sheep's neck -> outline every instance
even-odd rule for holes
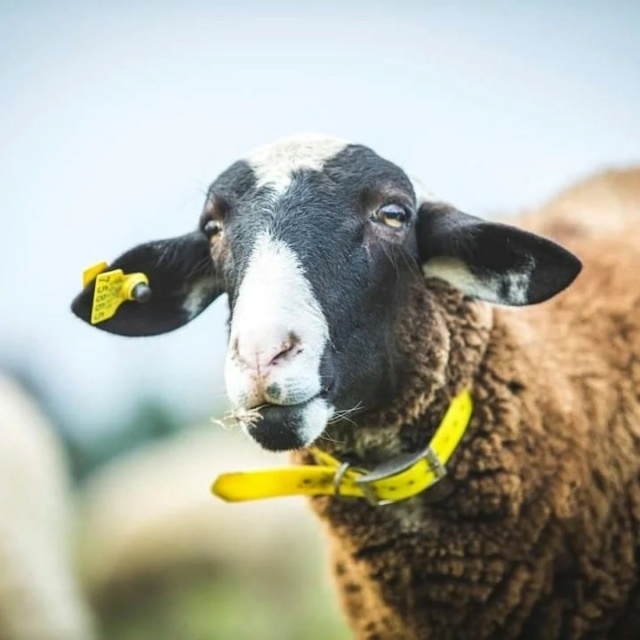
[[[328,428],[328,439],[319,441],[318,446],[340,459],[345,456],[356,459],[366,469],[402,453],[414,453],[424,450],[440,423],[451,401],[462,389],[472,387],[475,375],[482,362],[489,340],[492,323],[492,309],[487,305],[467,299],[442,283],[436,283],[429,287],[417,286],[411,291],[411,313],[403,313],[394,331],[400,360],[396,399],[391,406],[337,422]]]
[[[505,546],[513,545],[514,535],[525,552],[535,554],[540,532],[535,528],[550,505],[532,500],[526,506],[527,518],[521,517],[525,496],[534,497],[534,488],[548,470],[542,466],[539,479],[527,469],[527,461],[535,465],[535,452],[527,449],[536,444],[519,438],[519,421],[539,416],[518,416],[522,376],[533,356],[513,343],[506,323],[497,322],[488,306],[467,300],[443,286],[435,285],[415,305],[416,314],[399,331],[401,346],[416,359],[407,384],[393,407],[356,419],[357,424],[339,423],[323,446],[337,457],[354,451],[364,463],[376,463],[403,451],[417,451],[430,440],[454,394],[466,385],[476,389],[476,414],[448,472],[453,491],[434,503],[429,491],[406,502],[375,508],[361,500],[321,497],[311,499],[313,508],[333,532],[335,570],[345,597],[346,607],[356,619],[358,607],[379,609],[381,617],[407,622],[408,628],[398,628],[397,637],[409,637],[407,629],[432,627],[437,638],[439,628],[452,630],[451,616],[458,616],[474,607],[482,607],[509,569],[501,560]],[[494,351],[517,347],[518,359]],[[494,390],[500,395],[488,402],[486,395]],[[546,537],[560,535],[556,529],[543,533]],[[380,626],[390,638],[387,627],[381,621]],[[495,361],[505,362],[504,367],[495,367]],[[496,557],[488,566],[486,558]]]

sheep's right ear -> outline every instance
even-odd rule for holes
[[[146,302],[127,301],[123,303],[113,317],[92,326],[112,333],[129,336],[149,336],[165,333],[178,328],[194,319],[219,295],[223,292],[222,279],[216,274],[210,254],[209,242],[201,232],[195,232],[176,238],[142,244],[125,253],[109,265],[109,269],[121,269],[125,274],[141,272],[148,276],[151,298]],[[95,286],[95,279],[75,298],[71,306],[73,313],[90,324]]]

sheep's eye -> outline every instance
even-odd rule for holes
[[[207,238],[211,239],[215,236],[221,233],[222,229],[222,224],[219,220],[209,219],[203,224],[202,231]]]
[[[400,228],[409,222],[411,218],[411,213],[405,207],[395,204],[389,204],[380,208],[377,213],[377,219],[386,225],[392,228]]]

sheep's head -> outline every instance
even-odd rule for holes
[[[171,331],[193,320],[220,294],[227,292],[230,306],[230,333],[225,372],[228,396],[238,415],[247,416],[245,428],[263,446],[274,451],[308,446],[321,435],[334,414],[356,407],[366,411],[389,403],[401,381],[402,356],[395,342],[394,327],[408,306],[409,288],[418,281],[428,288],[426,275],[446,280],[466,295],[499,304],[520,305],[542,302],[571,284],[581,268],[579,260],[553,242],[507,225],[486,222],[463,213],[426,195],[401,169],[364,146],[348,144],[332,138],[308,137],[285,140],[258,150],[230,167],[212,183],[197,229],[182,237],[140,245],[119,257],[111,267],[148,274],[153,296],[147,304],[125,303],[114,317],[96,326],[110,332],[130,336],[152,335]],[[90,284],[73,302],[73,312],[88,321],[94,285]]]

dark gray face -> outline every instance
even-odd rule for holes
[[[146,304],[126,303],[113,319],[97,326],[124,335],[147,335],[169,331],[191,320],[222,292],[230,294],[230,332],[225,371],[227,391],[231,404],[250,434],[265,448],[276,450],[298,448],[314,443],[337,412],[354,409],[367,410],[390,403],[402,377],[403,357],[396,349],[393,332],[399,315],[407,311],[409,285],[425,275],[446,279],[468,295],[503,304],[526,304],[543,301],[568,285],[581,269],[578,259],[552,242],[509,226],[485,222],[423,196],[403,171],[365,147],[329,138],[293,138],[260,149],[230,167],[213,183],[197,231],[180,238],[142,245],[122,255],[112,267],[148,273],[154,297]],[[73,310],[87,320],[93,284],[74,301]]]
[[[275,405],[261,410],[262,421],[248,428],[252,435],[270,449],[304,445],[318,437],[335,411],[373,407],[388,390],[396,366],[393,350],[389,348],[396,310],[402,308],[403,293],[410,277],[419,277],[414,228],[416,204],[413,186],[403,171],[364,147],[331,142],[297,153],[296,163],[278,163],[279,150],[236,163],[213,183],[200,227],[210,236],[217,268],[225,275],[231,306],[230,346],[226,364],[226,388],[232,404],[245,410],[268,403]],[[352,368],[357,361],[357,377]]]

